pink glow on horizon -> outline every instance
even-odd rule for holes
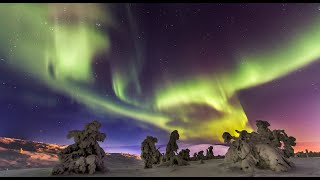
[[[320,141],[317,141],[313,142],[297,142],[296,146],[294,147],[292,148],[294,148],[294,152],[297,152],[304,151],[304,153],[307,148],[309,150],[307,151],[320,152]]]

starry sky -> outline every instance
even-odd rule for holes
[[[320,114],[320,4],[268,4],[258,3],[242,4],[238,3],[186,4],[126,4],[122,4],[0,4],[0,13],[0,136],[11,137],[53,143],[70,144],[73,140],[67,140],[66,135],[69,130],[80,129],[88,122],[98,119],[103,125],[101,129],[108,136],[102,146],[108,151],[137,153],[141,142],[148,135],[156,136],[159,140],[158,146],[165,145],[171,131],[178,129],[181,138],[180,143],[186,145],[212,144],[222,142],[222,132],[227,131],[236,136],[235,130],[255,130],[255,121],[259,119],[270,121],[271,129],[285,129],[288,134],[297,138],[297,150],[308,148],[312,150],[320,150],[319,142]]]

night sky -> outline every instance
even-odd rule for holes
[[[320,4],[192,4],[0,4],[0,136],[63,144],[69,144],[73,141],[65,139],[67,132],[74,129],[82,129],[85,123],[95,120],[102,122],[101,130],[108,136],[102,146],[108,151],[119,152],[138,152],[142,141],[148,135],[157,136],[159,141],[158,145],[164,145],[168,140],[170,132],[177,129],[181,138],[180,142],[189,145],[220,143],[222,139],[222,133],[227,131],[234,135],[236,130],[255,130],[255,121],[260,119],[269,121],[272,129],[285,129],[288,134],[297,138],[297,142],[312,150],[320,150],[320,139]]]

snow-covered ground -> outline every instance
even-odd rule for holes
[[[105,173],[99,173],[92,175],[71,175],[74,176],[106,176],[104,177],[113,176],[125,176],[129,177],[134,176],[161,176],[165,177],[172,176],[182,176],[186,177],[191,176],[287,176],[291,177],[295,176],[320,176],[320,158],[292,158],[292,161],[296,164],[296,168],[293,169],[287,172],[276,173],[272,171],[268,170],[257,170],[252,174],[247,174],[242,171],[238,169],[228,169],[224,168],[223,163],[223,159],[218,159],[206,160],[204,164],[202,164],[198,161],[191,162],[190,166],[174,167],[155,167],[151,169],[143,169],[143,162],[140,160],[119,160],[116,158],[109,159],[107,163],[108,169],[109,167],[109,172]],[[40,177],[51,176],[50,173],[53,168],[31,168],[27,169],[20,169],[16,170],[0,171],[0,177],[9,176]]]

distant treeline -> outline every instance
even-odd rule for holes
[[[303,151],[302,151],[295,153],[295,157],[320,157],[320,152],[318,152],[308,151],[307,148],[305,152]]]

